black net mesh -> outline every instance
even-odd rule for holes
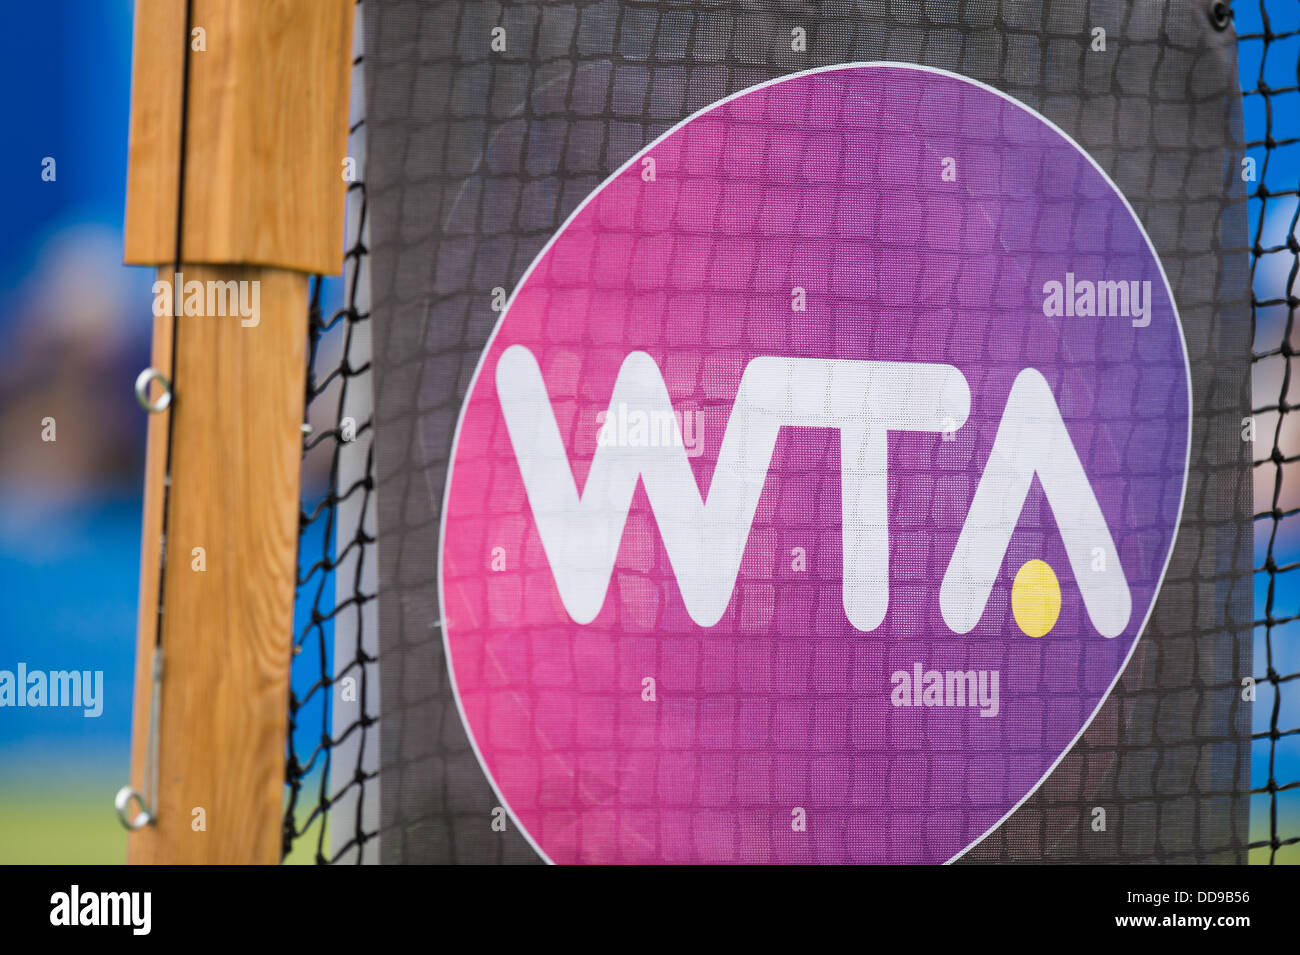
[[[368,361],[355,366],[350,361],[355,324],[368,321],[369,315],[355,306],[355,286],[348,288],[349,303],[327,315],[320,306],[325,283],[318,277],[314,282],[310,319],[311,348],[307,400],[338,410],[335,425],[318,432],[313,426],[304,439],[304,460],[319,458],[329,477],[323,488],[304,498],[300,519],[300,542],[293,671],[289,709],[289,737],[283,853],[288,860],[330,863],[359,848],[365,839],[363,787],[370,775],[363,769],[367,731],[374,723],[365,710],[368,694],[375,693],[364,664],[374,661],[364,648],[363,606],[376,598],[362,582],[368,548],[375,543],[360,518],[343,525],[340,504],[358,499],[362,514],[374,490],[368,467],[373,457],[367,452],[367,474],[343,486],[339,482],[341,449],[347,442],[362,439],[373,426],[373,419],[343,423],[349,380],[370,370]],[[353,834],[336,846],[330,847],[328,821],[332,807],[346,800],[356,815]],[[346,679],[362,708],[357,718],[341,728],[335,725],[333,699]],[[341,788],[330,790],[339,775],[332,763],[340,747],[350,743],[349,752],[355,754],[356,773]],[[358,635],[354,657],[337,659],[336,629],[342,622]],[[329,351],[342,352],[322,374],[319,366]],[[354,261],[365,253],[359,240],[346,253]],[[364,197],[364,183],[351,186]]]
[[[295,606],[295,635],[290,702],[283,849],[284,861],[326,863],[362,860],[363,843],[375,833],[367,821],[365,786],[374,776],[373,764],[376,680],[370,667],[373,618],[366,609],[376,597],[373,584],[375,538],[366,518],[373,511],[373,415],[369,413],[369,310],[365,300],[366,184],[356,175],[347,190],[347,243],[343,279],[314,278],[310,306],[310,339],[304,432],[303,497],[299,527],[299,569]],[[354,58],[353,120],[350,126],[350,157],[355,164],[363,153],[364,119],[359,116],[362,55]]]
[[[1227,15],[1210,3],[1142,16],[1120,3],[1094,9],[1130,53],[1129,76],[1098,75],[1085,53],[1088,20],[1080,3],[975,5],[955,22],[930,4],[708,4],[701,10],[682,3],[486,4],[392,2],[370,22],[388,25],[376,77],[415,61],[421,82],[403,85],[406,104],[428,120],[413,127],[395,108],[376,119],[389,168],[430,149],[443,156],[436,170],[413,168],[409,186],[379,195],[378,209],[398,219],[427,188],[443,208],[430,222],[406,222],[375,300],[395,313],[440,319],[422,341],[386,332],[393,367],[444,377],[443,401],[419,410],[452,419],[493,316],[473,310],[495,287],[509,287],[567,214],[612,168],[678,119],[724,94],[805,65],[873,59],[931,62],[996,84],[1080,134],[1130,195],[1166,259],[1181,274],[1197,268],[1195,255],[1171,254],[1179,228],[1211,228],[1233,200],[1210,201],[1204,222],[1163,220],[1154,170],[1186,191],[1192,175],[1126,147],[1137,134],[1124,126],[1126,95],[1170,110],[1183,99],[1167,78],[1202,57],[1204,24]],[[1245,862],[1300,862],[1300,663],[1295,575],[1300,565],[1300,484],[1283,476],[1300,457],[1300,428],[1287,416],[1297,275],[1300,157],[1300,5],[1291,0],[1241,0],[1233,8],[1239,43],[1249,177],[1255,417],[1255,667],[1258,701],[1210,726],[1198,702],[1184,710],[1158,686],[1174,659],[1192,659],[1217,634],[1213,674],[1202,660],[1201,691],[1237,693],[1240,659],[1224,588],[1208,589],[1221,604],[1181,642],[1167,615],[1116,692],[1116,705],[1040,793],[970,856],[972,862],[1027,858]],[[404,801],[379,824],[371,782],[376,776],[377,654],[372,616],[376,526],[368,518],[375,487],[372,415],[346,425],[350,386],[369,381],[369,303],[359,290],[367,261],[364,183],[350,186],[348,271],[344,280],[317,280],[313,295],[296,630],[284,846],[286,862],[379,861],[362,850],[383,828],[385,861],[518,861],[532,850],[485,835],[455,835],[464,818],[481,818],[477,789],[424,809]],[[406,732],[412,720],[437,727],[456,716],[438,676],[429,676],[386,707],[385,772],[441,772],[473,759],[455,733],[440,731],[435,753]],[[1081,848],[1078,820],[1107,775],[1150,778],[1148,790],[1125,792],[1126,825],[1102,853]],[[1211,783],[1201,751],[1239,761],[1231,747],[1244,718],[1253,718],[1249,846],[1232,816],[1242,773],[1230,770]],[[480,42],[494,22],[532,38],[528,53],[493,63]],[[427,301],[393,291],[403,269],[425,269],[436,259],[444,264]],[[402,660],[440,665],[438,633],[424,634],[411,625]],[[815,64],[772,45],[794,23],[808,23]],[[556,169],[529,168],[525,147],[553,141],[561,158]],[[432,593],[434,563],[418,552],[410,580]],[[1176,721],[1193,756],[1154,745]],[[401,628],[430,609],[403,603],[385,626]],[[411,479],[403,477],[381,487],[399,512]],[[1076,88],[1096,94],[1099,108],[1085,112],[1072,97]],[[426,234],[437,220],[453,229],[445,240]],[[486,187],[516,210],[502,218]],[[468,196],[473,222],[453,212]],[[1212,89],[1199,105],[1223,109]],[[390,427],[411,428],[410,421],[380,416]],[[338,702],[350,677],[350,709]],[[1211,345],[1202,357],[1208,370],[1216,358]],[[441,131],[457,140],[431,146]],[[1183,847],[1159,844],[1173,832]]]
[[[1300,458],[1300,442],[1289,392],[1296,341],[1294,325],[1300,294],[1297,284],[1300,160],[1300,3],[1256,0],[1234,5],[1239,41],[1248,161],[1243,173],[1250,186],[1252,255],[1252,314],[1255,330],[1253,360],[1255,433],[1256,675],[1258,693],[1253,740],[1251,859],[1256,861],[1300,863],[1300,710],[1300,655],[1297,651],[1298,590],[1296,573],[1300,570],[1300,497],[1294,465]]]

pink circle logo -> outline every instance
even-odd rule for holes
[[[891,63],[814,70],[752,88],[687,119],[635,156],[580,206],[525,273],[483,355],[460,416],[443,511],[440,584],[447,657],[470,739],[504,806],[538,851],[554,862],[948,862],[979,841],[1036,789],[1088,725],[1125,666],[1151,610],[1171,552],[1182,505],[1190,432],[1189,374],[1179,318],[1155,252],[1123,195],[1081,148],[1043,117],[995,90],[954,74]]]

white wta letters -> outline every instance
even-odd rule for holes
[[[515,344],[503,353],[495,370],[498,396],[536,525],[567,613],[580,624],[593,622],[603,606],[637,482],[643,483],[688,614],[699,626],[715,626],[728,606],[781,426],[835,428],[841,435],[843,598],[846,615],[856,629],[870,632],[883,622],[888,606],[887,432],[892,431],[949,431],[962,427],[970,411],[970,392],[964,376],[953,366],[929,363],[758,357],[745,368],[706,496],[701,495],[684,448],[601,444],[596,449],[583,491],[580,496],[538,364],[528,348]],[[1062,530],[1076,575],[1081,572],[1075,556],[1102,545],[1110,575],[1082,590],[1087,607],[1102,633],[1114,637],[1128,621],[1129,594],[1110,536],[1046,383],[1036,371],[1018,377],[992,457],[940,592],[945,621],[957,632],[966,633],[978,622],[1034,474],[1038,472],[1059,522],[1065,494],[1072,512]],[[638,350],[625,358],[609,401],[653,416],[673,414],[671,399],[653,358]],[[1028,433],[1052,417],[1059,427],[1043,437]],[[1081,494],[1092,507],[1079,507]],[[1012,405],[1024,414],[1012,419]]]

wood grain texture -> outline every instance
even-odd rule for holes
[[[337,274],[342,265],[344,180],[353,0],[193,0],[192,25],[204,29],[205,51],[188,51],[190,61],[182,257],[185,262],[258,264],[325,274]],[[179,133],[185,41],[185,0],[137,0],[126,220],[125,261],[130,264],[159,265],[175,261]]]
[[[185,0],[136,0],[133,34],[133,63],[127,194],[125,214],[125,261],[129,264],[157,264],[175,260],[175,231],[183,68],[185,52]],[[170,235],[171,251],[159,257],[164,235]]]
[[[296,554],[309,283],[304,273],[240,266],[185,266],[184,280],[260,281],[261,316],[257,327],[242,327],[239,317],[182,315],[177,326],[173,405],[150,419],[131,782],[143,792],[153,650],[163,462],[168,414],[174,415],[162,647],[164,654],[157,822],[130,835],[128,857],[132,863],[274,863],[279,861]],[[169,368],[170,317],[155,319],[154,367]],[[207,831],[193,830],[193,809],[203,808]],[[195,547],[204,548],[206,570],[193,570]]]
[[[161,644],[164,658],[160,719],[156,823],[129,836],[128,861],[140,863],[275,863],[280,856],[307,337],[308,273],[340,270],[345,186],[340,173],[346,145],[353,0],[192,0],[192,25],[205,31],[203,52],[189,50],[185,34],[186,0],[137,0],[125,260],[164,267],[158,277],[170,281],[176,250],[183,70],[189,59],[181,265],[184,281],[259,282],[260,314],[256,327],[244,327],[240,315],[182,314],[173,333],[170,315],[155,318],[152,364],[174,380],[171,409],[150,417],[146,472],[131,782],[144,793],[155,645],[169,415],[171,452]],[[203,548],[205,569],[194,570],[194,548]],[[205,829],[194,829],[195,809],[203,809]]]

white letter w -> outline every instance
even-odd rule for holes
[[[684,448],[598,444],[580,497],[538,363],[527,348],[516,344],[503,353],[495,370],[498,396],[539,535],[567,613],[579,624],[591,623],[602,609],[636,486],[642,481],[689,616],[700,626],[716,625],[728,606],[781,426],[836,428],[841,437],[844,606],[848,619],[858,630],[871,631],[883,621],[888,607],[887,431],[940,431],[959,429],[969,415],[970,395],[965,378],[957,368],[943,364],[769,357],[755,358],[745,367],[706,497],[701,495]],[[609,405],[654,416],[673,412],[671,399],[654,360],[645,352],[631,352],[620,368]]]

